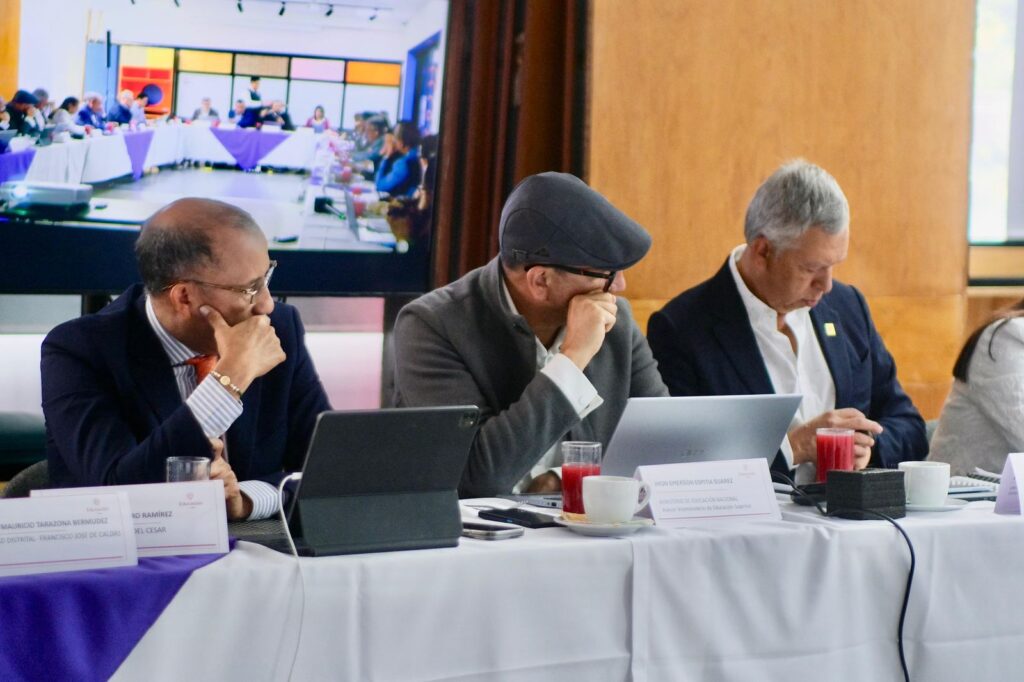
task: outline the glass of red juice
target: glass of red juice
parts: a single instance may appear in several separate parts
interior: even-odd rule
[[[561,444],[562,458],[562,501],[563,517],[581,519],[584,513],[582,494],[582,479],[586,476],[596,475],[600,474],[600,467],[602,447],[600,442],[566,441]]]
[[[852,471],[854,467],[854,433],[853,429],[831,428],[818,428],[816,432],[817,464],[816,482],[825,482],[828,470],[841,470]]]

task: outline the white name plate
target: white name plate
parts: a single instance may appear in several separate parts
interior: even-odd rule
[[[137,565],[137,558],[128,497],[123,493],[105,491],[101,494],[54,499],[9,499],[0,501],[0,576],[8,576]]]
[[[1018,515],[1024,513],[1021,507],[1020,492],[1024,476],[1024,453],[1009,453],[1005,462],[997,492],[997,497],[994,512],[1001,514],[1009,514]]]
[[[138,554],[143,557],[200,554],[222,554],[228,552],[228,540],[223,480],[204,481],[40,490],[31,491],[33,497],[59,497],[91,495],[101,491],[124,491],[130,501]]]
[[[638,477],[651,486],[651,513],[657,525],[668,527],[682,527],[710,521],[733,520],[780,520],[781,516],[766,459],[754,459],[641,466],[637,470]]]

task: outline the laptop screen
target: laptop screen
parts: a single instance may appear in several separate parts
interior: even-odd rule
[[[770,465],[786,434],[802,398],[798,395],[768,395],[674,397],[662,398],[630,398],[602,461],[602,474],[632,476],[638,466],[685,462],[759,458],[766,458]]]

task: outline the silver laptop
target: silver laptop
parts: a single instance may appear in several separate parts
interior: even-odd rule
[[[632,476],[637,466],[737,459],[765,458],[771,464],[794,417],[802,395],[763,395],[713,396],[654,398],[630,398],[602,461],[601,474]]]

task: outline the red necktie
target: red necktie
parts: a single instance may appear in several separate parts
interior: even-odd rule
[[[214,368],[220,357],[213,355],[199,355],[186,360],[184,364],[192,366],[196,374],[196,385],[198,386],[209,374]]]

